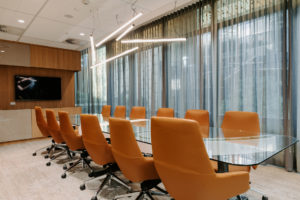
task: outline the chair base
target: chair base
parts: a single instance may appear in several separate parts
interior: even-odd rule
[[[82,163],[82,167],[85,168],[86,168],[86,165],[90,170],[92,172],[94,171],[90,165],[90,160],[87,159],[88,155],[89,154],[85,151],[83,150],[81,151],[80,152],[80,158],[76,161],[73,163],[73,160],[72,162],[71,160],[72,164],[70,162],[70,165],[68,169],[66,166],[63,167],[65,170],[63,174],[62,173],[61,178],[63,178],[63,179],[67,177],[67,174],[65,174],[79,164]],[[76,153],[74,152],[73,152],[71,153]]]
[[[54,145],[53,144],[55,144],[54,140],[52,138],[51,142],[53,143],[50,145],[48,145],[39,149],[37,149],[33,154],[32,152],[32,156],[36,156],[38,152],[44,149],[47,151],[48,154],[50,152],[50,148]]]
[[[237,197],[237,200],[248,200],[248,197],[240,195],[235,196]]]
[[[131,191],[131,189],[127,184],[129,183],[127,183],[115,175],[114,172],[119,171],[119,167],[115,163],[113,164],[107,164],[105,169],[100,171],[94,172],[93,171],[93,175],[95,178],[90,179],[84,182],[80,187],[81,190],[84,190],[86,187],[86,183],[92,180],[94,180],[101,179],[105,174],[106,176],[99,187],[95,195],[95,196],[92,197],[92,200],[97,200],[97,198],[98,194],[102,191],[103,187],[110,181],[112,180],[123,186],[129,191]]]
[[[152,200],[154,200],[155,199],[151,196],[154,195],[167,195],[168,193],[168,192],[159,187],[158,188],[158,184],[162,181],[158,179],[154,179],[156,180],[147,180],[142,182],[140,186],[141,186],[141,190],[135,199],[136,200],[141,200],[145,197],[143,196],[147,196]],[[132,197],[134,193],[138,193],[136,192],[127,194],[123,195],[120,195],[114,198],[114,200],[126,198],[126,199]],[[150,190],[154,188],[155,188],[161,192],[155,192]]]
[[[64,155],[67,155],[69,159],[73,159],[73,156],[72,156],[70,151],[68,147],[64,144],[56,144],[52,145],[52,149],[51,147],[50,150],[49,157],[50,155],[50,161],[46,163],[46,166],[50,166],[52,161],[53,161],[58,158]],[[59,150],[59,152],[55,152],[58,150]]]

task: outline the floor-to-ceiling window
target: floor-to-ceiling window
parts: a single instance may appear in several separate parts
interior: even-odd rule
[[[299,138],[300,138],[300,129],[299,131],[300,123],[300,89],[299,84],[300,86],[300,0],[292,0],[291,3],[292,10],[291,15],[291,39],[290,44],[291,48],[291,61],[290,65],[292,69],[291,77],[292,81],[292,95],[291,93],[292,99],[292,104],[290,108],[292,113],[291,117],[292,125],[292,130],[295,134],[293,135]],[[298,173],[300,170],[300,145],[298,142],[296,150],[297,165],[296,163]]]
[[[106,68],[104,63],[102,66],[91,69],[91,56],[89,56],[89,48],[81,52],[81,67],[82,65],[81,71],[75,74],[75,89],[76,93],[75,98],[75,102],[76,106],[82,107],[82,112],[87,113],[100,113],[102,105],[107,104],[107,85]],[[106,58],[106,50],[105,46],[100,48],[96,49],[96,59],[97,63],[103,62]]]
[[[209,111],[211,126],[220,126],[225,112],[231,110],[252,111],[258,113],[260,118],[261,131],[276,134],[296,135],[298,120],[298,88],[299,44],[299,0],[288,1],[284,0],[216,0],[214,1],[202,1],[146,25],[128,34],[127,39],[140,38],[170,38],[185,37],[187,42],[179,42],[155,44],[135,44],[125,45],[112,41],[106,44],[106,57],[111,57],[128,49],[138,46],[139,50],[129,55],[117,59],[107,64],[103,69],[103,73],[94,75],[93,81],[99,76],[106,76],[100,79],[106,81],[107,92],[96,94],[108,101],[101,101],[113,106],[126,104],[128,116],[132,106],[145,106],[147,111],[147,117],[156,114],[157,109],[163,106],[174,108],[176,117],[183,117],[187,109],[204,109]],[[89,96],[84,96],[85,92],[95,93],[92,86],[85,88],[77,84],[78,105],[86,106],[82,102],[96,102]],[[78,83],[99,84],[99,81],[91,83],[87,80],[91,75],[84,73],[88,60],[86,51],[82,51],[82,61],[83,74],[75,79]],[[276,160],[281,166],[285,163],[282,155]],[[292,119],[293,129],[289,129],[289,119]],[[85,111],[92,112],[98,111],[86,108]],[[290,91],[291,83],[294,88]]]
[[[188,12],[173,16],[166,20],[164,29],[165,37],[170,38],[186,37],[187,41],[185,42],[175,42],[166,44],[165,57],[166,83],[167,83],[166,92],[167,99],[166,105],[169,107],[174,108],[176,117],[184,117],[185,111],[188,109],[200,109],[200,70],[199,66],[200,62],[199,51],[200,46],[199,27],[199,22],[197,13],[198,9],[194,8]]]
[[[215,7],[217,15],[215,26],[217,27],[217,61],[219,77],[218,82],[218,92],[219,116],[223,116],[226,111],[231,110],[251,111],[259,114],[263,131],[279,133],[283,131],[283,99],[284,98],[283,92],[286,88],[284,73],[286,69],[284,58],[286,50],[284,46],[285,41],[283,35],[285,31],[284,26],[284,0],[272,0],[266,1],[258,0],[252,1],[218,0]]]
[[[112,105],[113,111],[116,105],[125,105],[126,107],[127,115],[129,115],[132,106],[144,106],[146,109],[147,118],[155,114],[158,108],[162,106],[162,45],[142,44],[124,45],[114,42],[110,42],[108,49],[109,56],[112,56],[134,47],[139,47],[139,50],[133,54],[122,57],[113,61],[108,64],[108,104]],[[131,38],[153,38],[157,37],[160,38],[162,33],[162,23],[155,23],[150,26],[145,28],[136,34],[131,35]]]

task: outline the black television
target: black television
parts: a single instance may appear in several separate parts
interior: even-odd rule
[[[15,100],[61,100],[61,78],[53,77],[45,77],[33,76],[15,75]]]

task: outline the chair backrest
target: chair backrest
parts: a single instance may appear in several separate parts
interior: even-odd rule
[[[197,121],[201,127],[201,132],[203,137],[208,137],[209,135],[209,112],[206,110],[200,110],[197,109],[193,110],[187,110],[185,115],[185,119],[189,119]]]
[[[114,160],[111,149],[106,140],[101,129],[97,116],[83,114],[81,115],[80,115],[82,134],[82,139],[85,147],[90,156],[94,162],[100,165],[103,165],[114,162]]]
[[[135,106],[131,108],[130,117],[129,115],[130,119],[145,119],[146,117],[146,111],[145,107],[143,107]]]
[[[44,118],[41,107],[35,106],[35,110],[36,120],[37,125],[40,131],[44,137],[47,137],[51,136],[49,132],[47,127],[47,123],[45,119]]]
[[[187,197],[195,195],[193,194],[183,194],[184,192],[194,190],[195,193],[195,186],[197,191],[208,193],[201,187],[199,185],[204,185],[211,182],[216,175],[211,165],[202,137],[199,124],[195,121],[182,119],[172,118],[152,117],[151,122],[151,134],[154,162],[157,172],[168,192],[176,199],[196,199]],[[181,192],[181,195],[176,195]],[[199,195],[197,199],[200,199]],[[205,190],[207,190],[206,186]]]
[[[244,136],[256,136],[260,134],[260,129],[259,118],[258,114],[254,112],[234,111],[227,111],[224,116],[224,118],[221,127],[223,131],[225,137],[235,137],[242,136],[241,133]],[[238,131],[236,130],[240,131],[242,132],[236,132]],[[235,130],[236,131],[231,131],[231,130]]]
[[[126,107],[124,106],[119,106],[121,105],[117,106],[116,107],[114,113],[114,117],[121,118],[126,118]]]
[[[102,107],[102,112],[101,113],[103,117],[110,117],[111,115],[111,106],[109,105],[105,105],[103,106]]]
[[[60,127],[56,119],[55,114],[53,110],[47,109],[46,112],[46,116],[47,120],[48,130],[51,134],[54,141],[58,144],[63,143],[61,142],[65,142],[64,141],[61,135]]]
[[[174,117],[174,110],[171,108],[159,108],[157,112],[157,116],[160,117]]]
[[[111,141],[113,155],[117,163],[125,177],[134,182],[139,182],[147,179],[147,168],[144,168],[146,162],[139,148],[135,138],[131,123],[127,120],[118,118],[110,118],[109,121]]]
[[[58,111],[60,126],[61,130],[61,134],[64,140],[69,148],[74,151],[75,150],[84,149],[84,147],[81,136],[79,135],[77,130],[74,130],[71,122],[67,112],[60,111],[59,113]]]

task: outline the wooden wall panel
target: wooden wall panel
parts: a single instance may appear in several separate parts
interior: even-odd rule
[[[39,106],[52,108],[67,107],[74,107],[75,103],[75,91],[74,73],[73,71],[59,70],[55,70],[35,68],[24,67],[6,66],[0,66],[0,110],[13,109],[33,109],[35,105],[39,105]],[[14,75],[26,75],[39,76],[56,77],[60,77],[62,82],[61,81],[62,100],[40,101],[15,101],[14,86]],[[16,105],[10,105],[10,102],[16,102]]]
[[[9,42],[0,40],[0,50],[4,50],[5,51],[4,53],[0,53],[0,65],[5,65],[20,66],[24,66],[29,67],[30,65],[30,46],[26,44],[21,44],[13,42]]]
[[[5,65],[14,66],[42,68],[53,69],[67,70],[72,71],[81,71],[81,56],[80,51],[70,50],[50,47],[30,44],[23,43],[11,41],[0,40],[0,46],[4,46],[6,53],[1,53],[0,58],[0,65]]]
[[[35,45],[30,45],[31,56],[30,57],[31,62],[31,66],[36,67],[46,68],[57,69],[75,71],[80,71],[81,69],[81,56],[79,51],[76,51],[61,49],[54,48]]]

